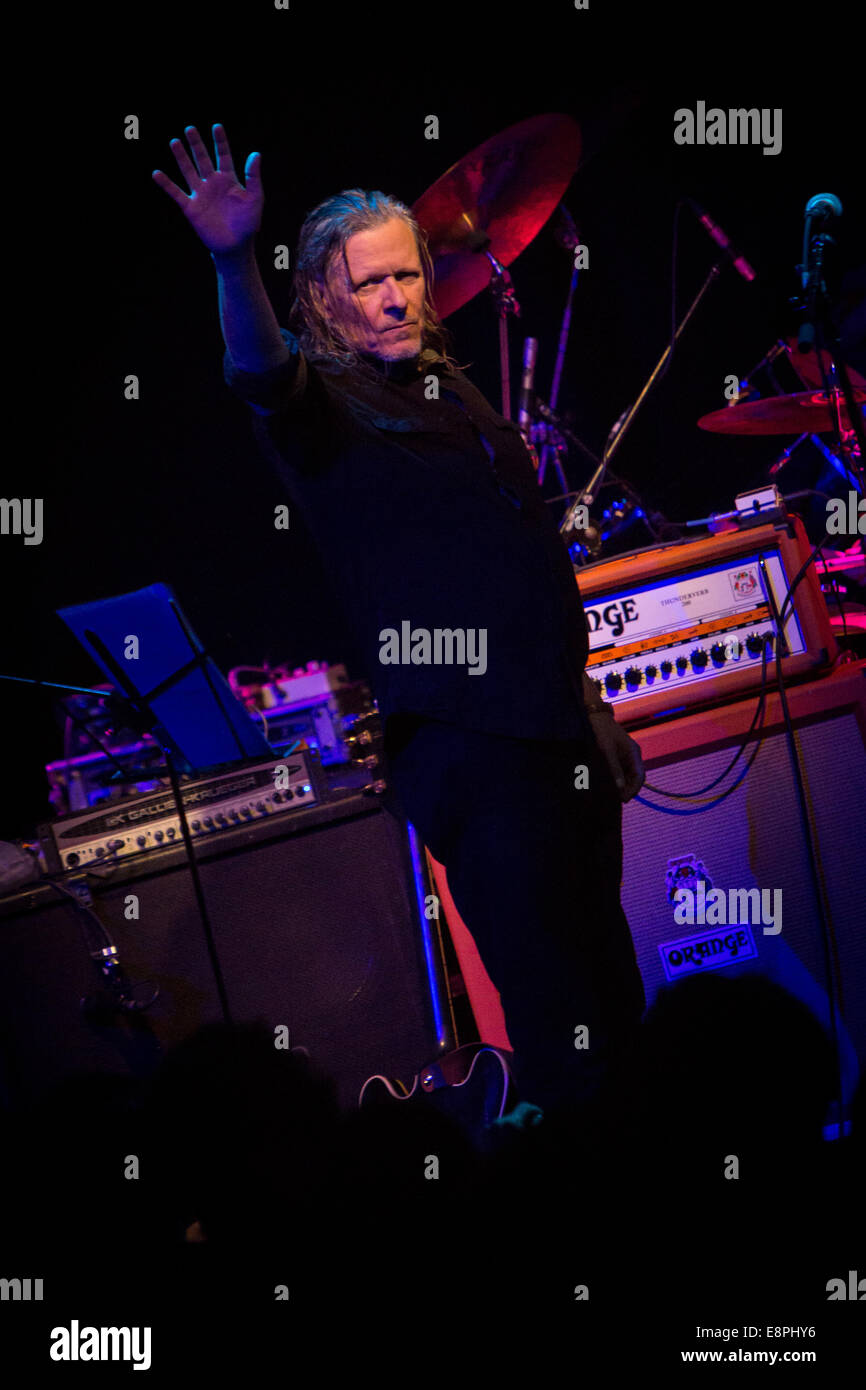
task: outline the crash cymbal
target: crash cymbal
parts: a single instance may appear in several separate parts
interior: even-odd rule
[[[789,361],[805,386],[823,390],[823,384],[817,351],[803,353],[798,350],[798,337],[789,337],[787,341],[787,350]],[[866,390],[866,378],[849,366],[848,370],[852,387]],[[823,350],[821,355],[826,373],[830,372],[831,360],[829,353]]]
[[[726,407],[703,416],[697,423],[700,428],[712,432],[727,434],[770,435],[798,435],[804,433],[826,433],[835,429],[835,413],[828,403],[826,395],[820,391],[809,391],[753,401]],[[847,431],[851,426],[846,406],[839,392],[841,427]],[[854,387],[855,403],[866,401],[866,390]]]
[[[507,267],[533,239],[559,203],[577,167],[581,151],[580,128],[570,116],[548,113],[518,123],[487,140],[452,166],[414,204],[413,211],[427,236],[435,273],[433,299],[440,318],[447,318],[491,282],[491,265],[483,251],[484,246]]]

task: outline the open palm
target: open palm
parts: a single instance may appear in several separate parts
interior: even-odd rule
[[[190,191],[186,193],[160,170],[153,170],[152,178],[176,203],[201,240],[213,254],[233,251],[252,239],[260,225],[264,200],[260,174],[261,157],[259,153],[250,154],[244,172],[245,186],[238,180],[224,127],[217,124],[212,127],[216,157],[215,166],[197,129],[191,125],[184,130],[193,155],[191,159],[179,138],[170,141],[170,147]]]

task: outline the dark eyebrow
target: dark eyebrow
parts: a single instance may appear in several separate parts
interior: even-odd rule
[[[385,278],[384,274],[372,274],[357,282],[352,282],[352,287],[355,291],[365,284],[374,282]],[[411,267],[405,266],[394,272],[397,275],[410,273],[415,274],[421,273],[421,267]]]

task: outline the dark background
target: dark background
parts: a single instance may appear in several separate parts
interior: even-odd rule
[[[261,150],[266,212],[257,243],[264,279],[282,324],[290,303],[290,274],[272,269],[271,247],[295,244],[302,219],[322,198],[347,187],[379,188],[411,203],[457,159],[510,124],[547,111],[567,112],[581,122],[583,159],[564,198],[590,251],[590,269],[579,277],[560,403],[583,442],[598,453],[617,415],[634,399],[669,339],[671,307],[671,241],[675,205],[686,193],[706,207],[754,266],[758,279],[748,285],[728,265],[680,341],[671,369],[645,406],[618,453],[616,468],[652,507],[676,522],[731,507],[736,491],[761,480],[788,438],[746,439],[700,432],[697,418],[724,405],[724,377],[748,372],[780,336],[797,331],[787,300],[796,290],[804,204],[815,192],[836,192],[846,210],[839,234],[842,271],[856,274],[866,241],[860,188],[862,116],[844,21],[831,6],[805,30],[794,11],[751,7],[747,20],[695,8],[552,4],[506,9],[305,6],[294,1],[288,14],[264,4],[216,12],[150,9],[146,17],[69,20],[53,28],[50,63],[34,48],[19,58],[31,75],[30,98],[7,142],[15,190],[8,219],[25,230],[7,264],[7,289],[27,289],[13,342],[16,367],[6,426],[21,441],[8,448],[2,491],[6,497],[44,497],[44,541],[37,547],[3,536],[3,673],[95,685],[102,677],[54,613],[57,607],[167,581],[221,669],[268,662],[346,661],[352,678],[365,674],[295,510],[288,534],[272,527],[276,488],[252,441],[249,412],[224,386],[215,275],[207,252],[150,174],[157,166],[182,183],[167,143],[188,125],[225,124],[238,171],[252,150]],[[27,836],[50,811],[43,765],[61,754],[61,729],[50,694],[0,682],[5,745],[0,837]],[[548,395],[571,258],[554,243],[549,223],[510,268],[523,315],[510,326],[513,385],[527,333],[541,340],[536,387]],[[676,108],[782,107],[783,152],[765,157],[760,147],[679,147],[672,140]],[[449,318],[458,361],[499,408],[497,322],[486,293]],[[677,300],[682,314],[712,264],[717,250],[687,211],[680,217]],[[779,478],[785,489],[822,486],[823,460],[808,447]],[[585,483],[590,469],[574,450],[566,465],[572,487]],[[127,373],[140,377],[141,400],[122,398]],[[424,117],[439,116],[440,140],[424,140]],[[140,118],[140,140],[124,140],[124,117]],[[865,371],[862,343],[847,359]],[[551,470],[544,492],[559,491]]]

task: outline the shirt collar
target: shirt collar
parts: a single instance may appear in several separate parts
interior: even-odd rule
[[[419,379],[421,375],[433,372],[439,375],[450,375],[448,365],[431,348],[425,348],[414,358],[390,360],[384,360],[372,354],[360,353],[362,362],[386,382],[397,384],[408,384]]]

